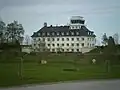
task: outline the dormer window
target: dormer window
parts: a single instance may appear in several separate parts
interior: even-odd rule
[[[74,35],[74,32],[71,32],[71,35]]]
[[[57,32],[57,35],[59,35],[59,32]]]
[[[52,34],[53,35],[55,35],[54,31]]]
[[[47,33],[48,37],[50,34],[51,33]]]
[[[38,33],[38,36],[40,36],[40,33]]]
[[[45,34],[46,33],[42,33],[43,37]]]
[[[64,32],[60,33],[63,35],[64,35]]]
[[[66,35],[69,35],[69,32],[67,32]]]
[[[79,32],[76,32],[76,35],[79,35]]]

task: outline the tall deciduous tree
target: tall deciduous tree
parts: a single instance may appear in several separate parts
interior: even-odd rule
[[[102,37],[102,44],[106,46],[108,43],[108,38],[105,32],[104,35]]]
[[[0,21],[0,42],[2,43],[4,38],[5,38],[6,26],[6,24],[2,21]]]
[[[22,43],[23,39],[24,31],[22,24],[18,24],[18,22],[16,21],[13,22],[7,25],[7,31],[8,39],[12,41],[13,44],[17,39],[19,42],[20,43]]]

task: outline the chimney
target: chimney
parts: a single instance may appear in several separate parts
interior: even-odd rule
[[[44,27],[47,27],[47,23],[45,21],[44,23]]]

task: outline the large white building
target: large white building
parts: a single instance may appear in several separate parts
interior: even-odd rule
[[[33,50],[37,52],[40,51],[45,51],[46,49],[50,51],[51,52],[60,52],[58,51],[65,52],[81,52],[83,53],[88,52],[94,48],[95,46],[95,41],[96,41],[95,37],[96,37],[93,31],[88,30],[85,25],[85,21],[83,17],[79,16],[75,16],[71,17],[69,25],[63,26],[47,26],[47,23],[44,23],[44,25],[39,31],[35,32],[34,33],[31,37],[33,38],[33,42],[32,44]]]

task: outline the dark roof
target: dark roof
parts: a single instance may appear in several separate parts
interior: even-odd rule
[[[93,31],[88,30],[85,26],[81,26],[81,29],[70,29],[69,26],[50,26],[48,27],[44,27],[39,30],[40,31],[34,32],[34,34],[30,37],[42,37],[40,36],[44,37],[48,36],[46,37],[52,37],[63,36],[89,36],[96,37]],[[58,36],[57,33],[58,31],[60,34]],[[55,35],[52,35],[52,34],[54,31]],[[69,35],[65,34],[68,32],[69,32]],[[72,31],[74,34],[74,35],[71,34]],[[50,35],[47,35],[47,33],[50,33]],[[79,34],[79,35],[75,33],[78,32]],[[63,35],[60,33],[64,33],[64,35]],[[45,35],[42,35],[43,32]],[[88,34],[88,32],[90,33],[92,34]]]

